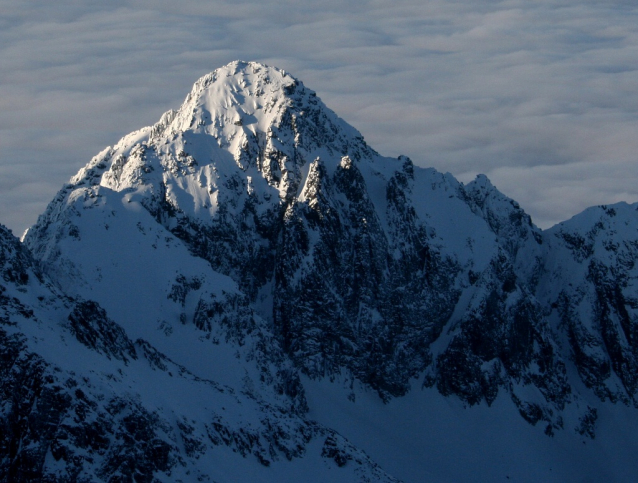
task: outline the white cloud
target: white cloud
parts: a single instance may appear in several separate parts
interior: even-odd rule
[[[178,107],[196,78],[234,59],[256,60],[283,67],[316,91],[326,104],[362,132],[373,147],[386,155],[408,154],[418,164],[451,172],[466,181],[479,172],[486,173],[501,190],[518,201],[542,227],[569,217],[591,204],[638,200],[635,163],[638,144],[638,11],[633,2],[540,0],[471,1],[467,0],[318,2],[302,1],[156,1],[68,2],[0,0],[0,220],[18,233],[32,223],[62,184],[95,154],[130,131],[155,122],[166,109]]]

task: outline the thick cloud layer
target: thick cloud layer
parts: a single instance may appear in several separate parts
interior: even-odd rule
[[[129,132],[154,123],[165,110],[178,107],[196,78],[234,59],[255,60],[282,67],[298,77],[342,117],[359,129],[374,148],[386,155],[408,154],[418,165],[434,167],[468,181],[478,173],[486,173],[501,190],[521,203],[542,228],[567,218],[593,204],[638,200],[638,8],[633,1],[493,0],[369,1],[288,1],[120,0],[97,2],[0,0],[0,221],[19,234],[33,222],[60,186],[95,154]]]

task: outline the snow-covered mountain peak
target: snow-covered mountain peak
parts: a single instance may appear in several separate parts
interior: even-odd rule
[[[468,185],[473,185],[482,189],[490,190],[490,189],[494,188],[494,186],[490,180],[485,174],[479,173],[472,182],[468,183]]]
[[[209,142],[232,154],[240,168],[245,170],[248,166],[244,159],[259,151],[264,152],[265,158],[269,153],[278,152],[303,164],[311,150],[325,148],[329,151],[341,151],[351,145],[355,148],[353,154],[360,157],[359,149],[370,150],[365,145],[359,132],[347,124],[323,104],[314,91],[306,88],[303,83],[282,70],[255,62],[235,61],[202,77],[196,82],[179,110],[167,112],[151,130],[151,140],[160,145],[175,141],[179,144],[180,138],[187,134],[191,137],[209,136]],[[188,135],[183,144],[190,142]]]
[[[420,401],[440,401],[457,416],[510,407],[529,437],[594,438],[598,413],[604,421],[610,400],[638,406],[638,226],[636,207],[625,204],[593,208],[545,233],[537,228],[518,203],[499,191],[484,174],[467,184],[404,157],[384,158],[367,146],[360,134],[324,105],[314,93],[284,71],[263,65],[236,61],[199,79],[179,109],[166,112],[157,124],[132,133],[100,153],[62,189],[23,240],[28,250],[18,251],[18,242],[0,230],[0,284],[0,299],[14,314],[27,313],[9,295],[27,307],[33,305],[49,320],[49,284],[68,298],[54,307],[61,337],[76,341],[130,375],[113,392],[148,377],[148,360],[167,390],[129,389],[165,420],[194,422],[175,427],[173,441],[183,441],[194,469],[209,443],[256,456],[255,465],[276,466],[280,453],[293,460],[316,448],[321,458],[360,472],[372,482],[367,461],[307,417],[356,435],[348,426],[367,407],[384,408],[385,417],[370,417],[384,434],[406,415],[401,436],[359,439],[408,481],[422,481],[425,473],[406,471],[397,456],[404,448],[412,467],[422,468],[423,444],[413,444],[429,431],[407,420],[428,413]],[[192,380],[191,397],[177,398],[165,407],[165,396]],[[116,345],[84,343],[98,332],[122,341]],[[47,285],[36,289],[39,275],[23,270],[34,260]],[[211,386],[200,396],[211,403],[199,404],[199,383]],[[225,416],[230,404],[241,417]],[[270,474],[264,481],[289,481]],[[393,443],[408,440],[410,449]],[[325,394],[340,394],[330,403]],[[195,438],[202,446],[185,444]]]
[[[506,196],[497,189],[486,175],[482,174],[478,174],[474,180],[465,185],[465,191],[474,202],[481,208],[487,205],[485,204],[504,203],[519,209],[518,203]]]
[[[179,109],[166,112],[156,124],[125,136],[116,145],[101,152],[71,180],[71,185],[98,185],[117,191],[130,189],[150,191],[158,195],[162,185],[173,191],[172,185],[188,192],[188,197],[193,197],[194,211],[208,217],[214,214],[220,200],[216,193],[229,178],[243,179],[247,191],[264,200],[291,199],[299,195],[311,160],[321,158],[330,172],[335,170],[345,155],[355,163],[365,158],[372,161],[380,156],[365,143],[360,133],[327,108],[312,90],[306,88],[303,83],[279,69],[254,62],[235,61],[204,76],[197,81]],[[180,203],[174,195],[173,202]]]
[[[168,128],[171,133],[192,130],[199,132],[206,132],[213,135],[225,134],[229,137],[243,131],[242,127],[254,134],[258,132],[265,133],[274,122],[282,105],[290,104],[290,99],[286,96],[293,93],[300,82],[279,69],[252,62],[235,61],[204,76],[197,81]]]

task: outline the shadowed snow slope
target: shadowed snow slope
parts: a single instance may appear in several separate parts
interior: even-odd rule
[[[216,481],[294,481],[302,475],[328,481],[392,481],[380,468],[405,481],[514,478],[527,481],[595,478],[625,479],[638,470],[634,461],[638,375],[638,294],[634,282],[638,246],[636,206],[596,207],[543,233],[517,203],[501,194],[483,175],[466,185],[433,169],[419,169],[407,158],[383,158],[299,81],[280,70],[256,63],[234,62],[198,80],[178,111],[168,111],[156,125],[132,133],[94,157],[59,193],[23,240],[31,256],[7,235],[8,243],[37,260],[39,283],[59,308],[37,314],[39,330],[56,334],[46,339],[26,319],[4,324],[20,336],[21,353],[37,355],[55,376],[65,403],[50,414],[62,419],[81,402],[90,408],[89,422],[102,421],[111,431],[97,444],[48,434],[32,444],[40,470],[55,479],[74,473],[88,479],[141,474],[149,481],[206,478]],[[11,450],[1,471],[37,471],[24,460],[19,427],[4,439]],[[25,297],[24,307],[43,306],[14,276],[6,286]],[[120,439],[148,458],[124,459]],[[76,418],[68,424],[70,434],[87,434]],[[37,349],[44,338],[49,352]],[[149,434],[135,436],[142,425]]]

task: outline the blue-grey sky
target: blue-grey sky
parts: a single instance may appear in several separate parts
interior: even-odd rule
[[[362,133],[370,145],[385,156],[409,155],[416,164],[450,172],[465,182],[479,173],[485,173],[501,191],[519,201],[539,226],[546,227],[570,217],[589,205],[638,200],[638,4],[634,1],[494,0],[292,1],[123,0],[99,1],[0,0],[0,220],[18,235],[34,222],[60,187],[94,155],[129,132],[156,122],[164,111],[179,106],[197,78],[233,60],[254,60],[284,68],[318,93],[325,103]]]

